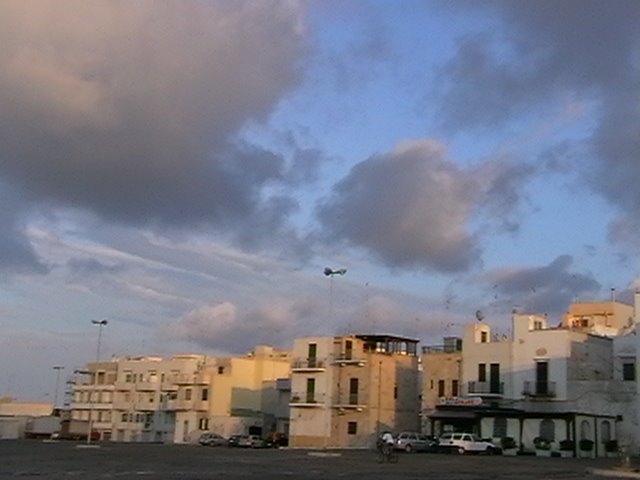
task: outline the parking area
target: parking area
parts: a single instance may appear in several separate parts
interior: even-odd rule
[[[240,449],[220,447],[132,444],[103,444],[96,448],[86,448],[81,444],[70,442],[47,443],[40,441],[0,441],[0,479],[10,479],[35,477],[50,479],[86,478],[99,479],[215,479],[334,479],[394,479],[475,480],[486,479],[503,480],[524,479],[539,480],[600,479],[605,478],[591,473],[592,469],[610,468],[620,463],[614,459],[577,459],[488,456],[483,455],[401,454],[398,464],[377,464],[375,452],[360,450],[326,451],[310,451],[291,449]]]

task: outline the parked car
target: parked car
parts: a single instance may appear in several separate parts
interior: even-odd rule
[[[402,450],[406,452],[423,452],[436,451],[437,449],[438,442],[433,439],[433,437],[415,432],[400,432],[396,438],[395,443],[395,450]]]
[[[285,433],[275,432],[269,436],[269,437],[266,441],[268,447],[278,448],[281,447],[288,446],[288,438]]]
[[[237,444],[238,447],[249,448],[263,448],[267,447],[267,442],[258,435],[238,435]]]
[[[480,439],[471,433],[446,433],[440,437],[438,446],[439,450],[449,453],[457,453],[461,454],[470,453],[478,453],[493,454],[500,453],[500,449],[494,444]]]
[[[201,434],[198,441],[200,445],[205,446],[223,446],[228,444],[228,440],[218,434],[210,432]]]
[[[235,434],[237,435],[231,435],[227,441],[227,445],[230,447],[236,447],[240,446],[240,444],[241,440],[245,440],[243,439],[248,436],[244,435],[241,435]]]

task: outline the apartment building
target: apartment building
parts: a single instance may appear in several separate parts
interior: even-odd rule
[[[347,336],[298,338],[294,341],[291,378],[290,419],[290,445],[297,447],[368,447],[373,445],[377,436],[383,431],[417,430],[419,426],[419,389],[417,340],[389,335],[351,335]]]
[[[82,376],[74,382],[71,419],[90,423],[93,431],[98,432],[102,441],[186,443],[195,441],[203,431],[215,431],[225,435],[273,429],[277,427],[277,379],[290,376],[290,355],[267,346],[258,346],[254,351],[244,357],[209,357],[199,354],[177,355],[169,359],[147,356],[115,359],[110,362],[90,363],[85,370],[77,372]]]
[[[466,325],[462,343],[461,366],[461,387],[459,398],[444,396],[428,419],[431,429],[437,433],[448,430],[473,431],[482,436],[497,439],[510,435],[526,450],[532,450],[534,437],[545,437],[557,448],[561,440],[591,440],[595,442],[594,455],[604,455],[604,442],[616,439],[622,417],[630,421],[635,414],[632,407],[636,388],[635,381],[627,381],[615,372],[618,365],[622,365],[622,357],[617,358],[612,338],[592,334],[570,328],[550,328],[546,316],[514,313],[512,319],[512,332],[510,336],[494,335],[486,322],[476,322]],[[426,366],[431,359],[423,357],[423,362]]]

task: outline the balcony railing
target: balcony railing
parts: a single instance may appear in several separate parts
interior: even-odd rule
[[[303,358],[301,359],[295,359],[292,363],[292,370],[300,372],[309,371],[325,371],[325,364],[323,360],[315,358]]]
[[[556,396],[556,382],[551,382],[525,381],[523,387],[523,395],[528,397],[543,398],[551,398]]]
[[[360,409],[364,408],[367,404],[366,400],[366,396],[362,393],[350,393],[348,394],[337,395],[334,399],[333,403],[333,407],[349,409],[348,408]]]
[[[366,362],[366,358],[354,357],[352,353],[342,353],[334,356],[332,360],[332,364],[337,364],[343,366],[349,365],[353,365],[364,366]]]
[[[504,382],[491,383],[493,382],[486,382],[472,381],[467,383],[467,390],[469,394],[492,395],[504,395]]]
[[[300,392],[298,393],[292,393],[290,398],[289,405],[295,407],[316,407],[324,405],[324,400],[325,396],[323,393],[311,392]]]

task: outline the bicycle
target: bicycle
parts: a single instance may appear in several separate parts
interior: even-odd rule
[[[399,458],[398,452],[395,449],[393,445],[389,444],[380,444],[377,449],[378,455],[378,463],[385,463],[385,461],[388,463],[397,463]]]

